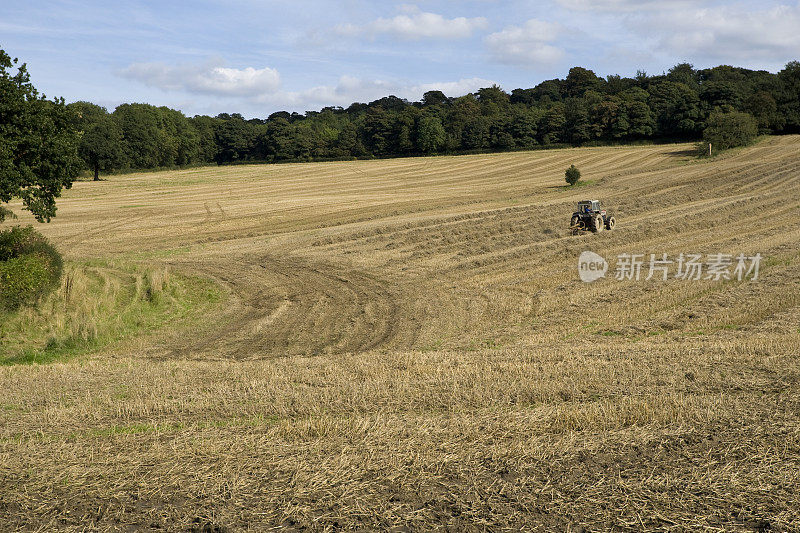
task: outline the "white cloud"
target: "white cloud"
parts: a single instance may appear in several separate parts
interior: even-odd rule
[[[425,92],[433,90],[440,90],[448,96],[454,97],[473,92],[480,88],[495,85],[494,81],[481,78],[466,78],[455,81],[418,84],[395,81],[363,79],[351,76],[342,76],[335,85],[321,85],[303,91],[289,92],[280,92],[259,98],[260,103],[268,103],[273,105],[310,108],[336,105],[345,107],[354,102],[369,102],[389,95],[393,95],[413,101],[419,101]]]
[[[280,77],[278,71],[269,67],[259,68],[248,67],[241,69],[225,67],[218,61],[210,61],[203,64],[170,66],[163,63],[135,63],[120,71],[121,76],[139,81],[149,86],[167,90],[182,90],[192,93],[197,93],[228,96],[257,96],[262,94],[275,92],[280,86]]]
[[[482,78],[473,77],[451,82],[428,83],[414,86],[410,90],[411,95],[409,99],[419,100],[424,93],[429,91],[438,90],[450,97],[462,96],[468,93],[474,92],[481,88],[490,87],[497,84],[494,81]]]
[[[379,18],[364,25],[345,24],[337,27],[336,32],[345,35],[367,35],[373,37],[380,35],[389,35],[406,40],[435,39],[461,39],[469,37],[477,30],[486,28],[488,24],[487,18],[481,17],[471,18],[459,17],[448,19],[439,14],[421,11],[414,5],[404,5],[401,9],[404,13],[391,18]]]
[[[776,61],[780,62],[800,56],[800,4],[793,6],[782,5],[762,10],[747,10],[744,5],[716,7],[685,12],[680,10],[670,12],[668,17],[655,13],[646,15],[629,21],[633,30],[656,38],[660,49],[687,57],[703,57],[711,61],[734,62],[756,62],[763,67]]]
[[[638,43],[638,51],[665,58],[669,61],[687,60],[709,64],[727,63],[756,68],[777,68],[800,55],[800,3],[760,2],[732,2],[725,4],[708,0],[557,0],[560,5],[574,11],[586,11],[598,26],[604,21],[613,28],[615,24],[623,27],[631,43]],[[628,55],[633,49],[632,45],[627,45]]]
[[[365,80],[345,75],[340,77],[336,85],[320,85],[301,91],[283,93],[270,98],[273,102],[284,105],[303,106],[324,106],[335,105],[346,106],[356,101],[370,101],[397,92],[397,84],[382,80]]]
[[[561,25],[535,19],[530,19],[521,26],[509,26],[498,32],[491,34],[484,39],[496,60],[503,63],[530,65],[549,65],[555,63],[563,57],[564,51],[552,44],[563,30]]]
[[[558,4],[569,9],[580,11],[630,12],[639,12],[643,10],[661,10],[665,8],[686,7],[691,8],[707,2],[692,0],[558,0]]]
[[[480,78],[465,78],[454,81],[423,83],[412,83],[408,81],[368,79],[345,75],[340,77],[335,84],[321,85],[302,90],[293,91],[282,88],[279,73],[271,68],[258,69],[250,67],[239,69],[220,66],[219,59],[202,64],[170,66],[162,63],[136,63],[120,71],[120,75],[166,91],[181,91],[194,94],[208,94],[221,97],[232,106],[236,102],[250,106],[269,106],[273,108],[312,109],[328,106],[347,106],[354,102],[369,102],[389,95],[393,95],[413,101],[420,100],[424,93],[431,90],[440,90],[449,96],[460,96],[494,84],[492,80]]]

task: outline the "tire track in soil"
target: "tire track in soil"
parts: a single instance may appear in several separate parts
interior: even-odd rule
[[[230,291],[229,306],[213,327],[195,338],[178,340],[169,348],[167,357],[218,359],[256,359],[295,355],[310,355],[356,352],[397,345],[410,346],[413,342],[413,331],[407,330],[400,336],[400,324],[410,323],[402,318],[400,301],[404,292],[399,285],[362,271],[343,266],[311,261],[297,257],[280,258],[262,255],[231,258],[181,265],[213,278]]]

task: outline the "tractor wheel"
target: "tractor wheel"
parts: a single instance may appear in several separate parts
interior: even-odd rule
[[[580,224],[580,217],[576,216],[573,216],[571,219],[570,223],[570,227],[574,227]]]
[[[604,227],[604,225],[602,217],[598,215],[592,219],[592,231],[596,233],[601,231]]]
[[[611,230],[614,228],[615,224],[615,219],[612,215],[611,217],[608,217],[606,221],[605,226],[607,230]]]

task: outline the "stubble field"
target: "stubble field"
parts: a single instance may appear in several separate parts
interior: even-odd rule
[[[223,531],[376,529],[380,530],[693,531],[800,531],[800,136],[784,136],[708,160],[696,160],[689,145],[589,148],[488,155],[287,165],[219,167],[114,176],[103,182],[79,182],[60,199],[57,219],[40,229],[64,252],[73,270],[112,288],[156,273],[179,283],[165,298],[194,302],[181,312],[165,311],[135,335],[123,327],[113,341],[47,364],[0,366],[0,521],[9,529]],[[612,267],[620,254],[762,254],[758,281],[666,280],[616,281]],[[575,202],[598,198],[617,215],[616,230],[573,237],[567,228]],[[613,263],[607,278],[587,285],[578,278],[577,257],[590,249]],[[220,295],[202,304],[181,297],[202,283],[213,283]],[[588,184],[564,188],[563,170],[574,162]],[[152,293],[139,282],[130,294]]]

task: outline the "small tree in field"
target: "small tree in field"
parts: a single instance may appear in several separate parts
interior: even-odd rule
[[[573,164],[565,172],[565,179],[568,184],[572,186],[576,184],[580,180],[581,174],[578,168]]]

